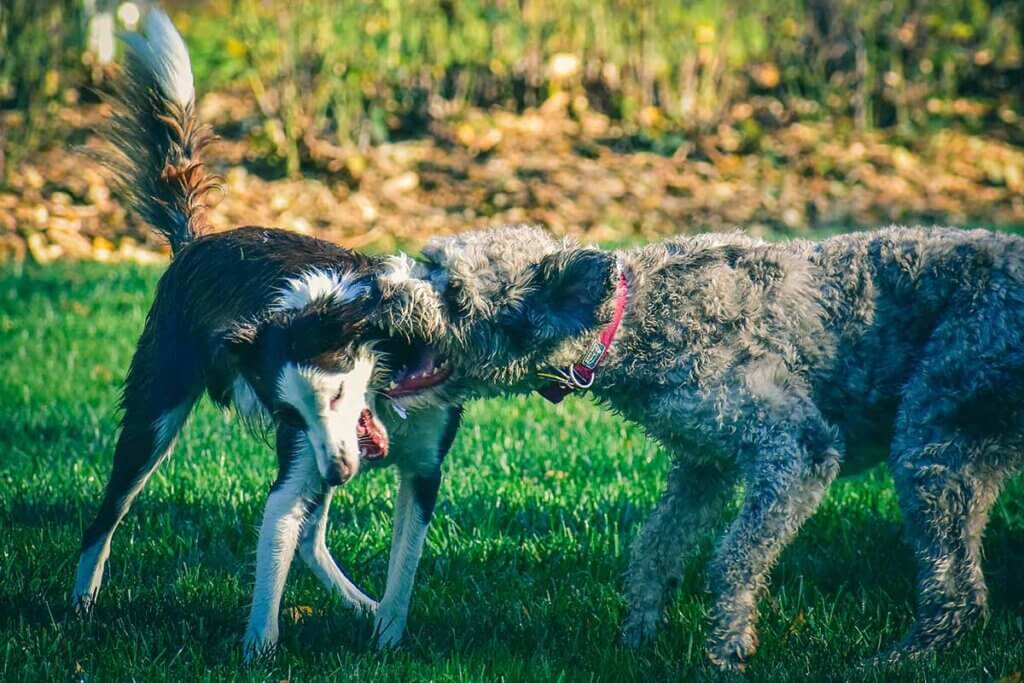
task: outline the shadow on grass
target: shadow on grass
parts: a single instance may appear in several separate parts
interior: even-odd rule
[[[625,566],[625,556],[613,558],[599,548],[561,547],[558,528],[521,530],[513,522],[524,509],[512,509],[497,524],[510,524],[485,554],[469,538],[456,552],[443,555],[428,550],[422,567],[403,658],[426,663],[449,658],[488,657],[497,647],[518,658],[542,654],[554,665],[577,671],[593,671],[585,653],[613,649],[623,610],[620,575]],[[66,606],[66,592],[50,586],[0,598],[0,630],[52,630],[78,641],[77,647],[109,647],[124,638],[171,628],[203,640],[197,655],[214,667],[235,656],[245,621],[255,534],[248,523],[230,529],[224,521],[249,516],[254,522],[259,511],[207,502],[195,506],[177,499],[142,500],[131,512],[136,517],[115,540],[112,560],[118,568],[92,616],[80,621]],[[851,606],[849,594],[871,596],[881,611],[907,615],[912,608],[913,564],[897,523],[867,511],[857,511],[850,538],[827,539],[827,524],[810,521],[773,573],[774,592],[785,591],[783,608],[764,603],[765,650],[786,640],[790,611],[837,603],[840,610]],[[319,660],[343,650],[347,656],[378,657],[372,648],[370,623],[346,610],[337,599],[330,599],[305,569],[294,570],[284,605],[281,632],[284,657]],[[710,551],[706,548],[687,573],[679,594],[670,605],[670,621],[653,647],[638,654],[620,652],[637,674],[676,677],[686,662],[701,661],[708,595],[704,594],[704,567]],[[1018,609],[1024,592],[1024,578],[1015,568],[1024,546],[1014,526],[997,517],[986,535],[986,565],[996,610]],[[67,527],[81,512],[75,502],[32,503],[3,516],[0,526],[15,531],[52,525]],[[457,522],[468,527],[477,516],[494,509],[491,497],[474,494],[450,501]],[[181,576],[183,562],[165,540],[168,526],[195,542],[184,563],[202,578],[193,585]],[[359,564],[354,576],[370,575],[382,586],[387,554],[381,551]],[[38,565],[26,568],[29,575],[60,573],[69,584],[76,552],[72,547],[53,571]],[[363,525],[387,510],[389,501],[377,500],[366,509],[345,511]],[[608,500],[611,516],[623,516],[630,501],[622,495]],[[872,629],[872,619],[861,614],[840,616],[847,624]],[[815,596],[794,597],[795,587],[806,582]],[[683,642],[696,642],[697,654],[682,658]],[[531,544],[548,548],[540,557],[521,550]],[[294,613],[293,607],[313,604],[312,614]],[[146,550],[149,543],[163,547],[159,553]],[[345,548],[333,548],[339,556],[347,555]],[[131,536],[130,554],[123,542]],[[590,613],[592,622],[579,620]]]

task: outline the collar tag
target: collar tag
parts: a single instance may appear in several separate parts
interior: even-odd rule
[[[595,369],[608,347],[599,340],[595,340],[579,363],[591,370]]]

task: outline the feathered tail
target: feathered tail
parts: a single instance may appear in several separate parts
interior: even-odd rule
[[[174,254],[207,228],[205,198],[217,180],[207,172],[199,155],[213,137],[209,128],[199,124],[196,112],[192,70],[186,46],[167,15],[158,10],[151,10],[145,18],[142,33],[126,33],[123,37],[127,45],[123,75],[116,84],[112,98],[115,111],[104,134],[112,148],[101,159],[114,172],[116,184],[131,208],[169,241]]]

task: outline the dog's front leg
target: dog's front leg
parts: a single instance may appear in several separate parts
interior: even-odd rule
[[[279,474],[267,499],[257,549],[254,594],[244,642],[244,656],[247,662],[269,653],[277,642],[279,609],[284,586],[302,529],[311,509],[315,508],[323,495],[323,485],[317,465],[308,448],[296,447],[296,434],[283,426],[278,433]],[[298,442],[304,441],[304,437],[299,437]]]
[[[302,529],[299,545],[300,556],[315,575],[328,589],[339,593],[350,607],[359,611],[376,612],[378,606],[376,601],[371,598],[348,577],[340,565],[336,562],[326,545],[326,531],[328,515],[333,489],[328,489],[319,505],[312,510]]]
[[[461,419],[461,406],[421,410],[409,416],[408,420],[397,422],[390,427],[397,437],[393,442],[392,456],[398,465],[399,473],[392,542],[386,587],[377,612],[375,626],[378,648],[397,646],[403,635],[411,601],[415,576],[436,502],[441,479],[441,466],[455,438]]]
[[[380,648],[396,646],[404,633],[415,577],[436,499],[441,478],[439,469],[436,473],[424,475],[400,470],[393,536],[386,588],[377,613],[375,628]]]
[[[625,592],[629,612],[622,630],[622,644],[633,649],[654,637],[667,595],[672,588],[679,585],[687,559],[700,539],[718,522],[724,505],[734,492],[733,475],[714,465],[693,464],[685,460],[686,455],[679,455],[672,465],[667,477],[667,486],[656,508],[631,546],[630,564],[625,577]]]
[[[825,492],[839,471],[839,453],[829,444],[809,447],[801,443],[799,427],[785,432],[757,445],[756,459],[748,465],[745,480],[745,497],[739,514],[718,547],[708,576],[717,601],[713,610],[713,629],[709,644],[709,658],[723,669],[742,669],[757,647],[756,612],[758,600],[764,589],[768,572],[783,549],[818,506]]]

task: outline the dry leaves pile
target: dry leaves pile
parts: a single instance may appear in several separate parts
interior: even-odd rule
[[[224,191],[210,217],[218,230],[246,224],[277,226],[333,240],[352,247],[382,250],[416,247],[431,236],[501,222],[537,222],[556,232],[589,241],[646,238],[699,231],[742,228],[760,235],[774,231],[798,235],[820,226],[876,226],[894,222],[995,225],[1024,224],[1024,150],[991,137],[972,136],[949,128],[900,146],[881,133],[840,133],[829,122],[795,123],[759,131],[755,146],[743,138],[741,125],[725,125],[698,139],[683,140],[672,156],[639,151],[606,117],[589,111],[574,112],[565,97],[554,96],[545,106],[522,115],[474,110],[449,123],[435,123],[425,139],[376,146],[362,152],[321,141],[308,141],[310,173],[304,180],[265,179],[251,169],[261,167],[247,136],[223,141],[213,149],[212,167],[224,177]],[[154,237],[116,202],[98,165],[77,153],[55,148],[15,170],[11,188],[0,192],[0,255],[48,262],[61,258],[160,262],[167,253]],[[203,117],[220,125],[238,115],[236,103],[221,95],[204,100]],[[77,115],[68,127],[85,126],[97,117]]]

